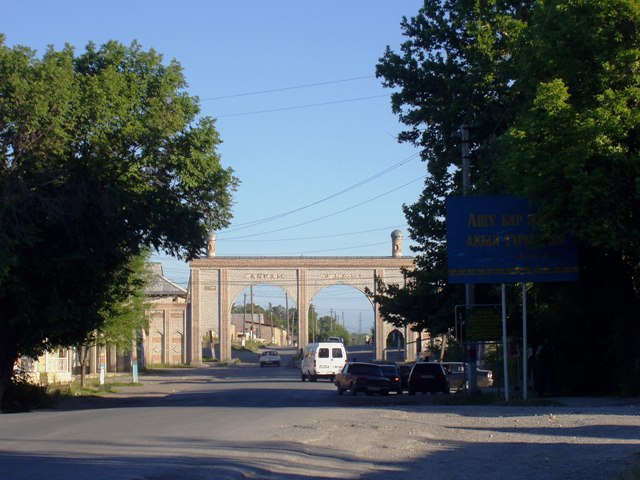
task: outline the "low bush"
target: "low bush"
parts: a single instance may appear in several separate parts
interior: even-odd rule
[[[42,408],[51,408],[55,403],[59,395],[56,393],[50,393],[47,387],[29,382],[28,378],[23,374],[17,374],[12,379],[4,393],[2,400],[1,409],[2,413],[11,413],[29,411]]]

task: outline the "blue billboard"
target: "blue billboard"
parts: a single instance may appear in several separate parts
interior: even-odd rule
[[[541,240],[535,229],[538,217],[535,209],[526,198],[502,196],[462,196],[446,198],[446,211],[448,264],[448,283],[504,283],[578,281],[578,256],[576,242],[563,232],[551,239]]]

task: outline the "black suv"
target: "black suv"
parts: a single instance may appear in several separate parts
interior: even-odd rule
[[[413,395],[417,392],[428,393],[434,393],[441,392],[445,394],[450,394],[450,386],[448,378],[443,367],[440,363],[428,362],[419,362],[414,364],[409,375],[408,384],[408,391],[409,395]]]

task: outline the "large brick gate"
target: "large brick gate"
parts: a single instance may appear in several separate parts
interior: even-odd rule
[[[377,280],[381,279],[388,284],[404,285],[405,279],[402,268],[414,268],[414,258],[401,256],[402,234],[396,230],[392,234],[392,255],[388,257],[215,257],[215,236],[209,240],[207,258],[193,260],[189,264],[191,270],[190,295],[188,362],[196,363],[202,360],[201,339],[204,332],[213,331],[217,333],[220,343],[220,361],[231,362],[231,309],[234,299],[247,287],[266,284],[282,288],[291,299],[300,315],[298,327],[299,347],[306,347],[308,336],[308,309],[314,297],[324,288],[335,285],[348,285],[364,293],[366,287],[374,291]],[[385,340],[394,327],[382,321],[376,305],[372,304],[374,315],[376,358],[384,358]],[[407,348],[405,354],[408,360],[415,359],[415,349]]]

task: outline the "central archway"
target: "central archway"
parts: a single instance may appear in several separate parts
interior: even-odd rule
[[[366,337],[372,338],[374,330],[374,305],[371,298],[364,292],[343,283],[323,288],[312,300],[313,309],[320,323],[319,339],[331,329],[332,333],[323,336],[341,336],[348,340],[348,346],[366,346]],[[310,330],[313,330],[311,312],[309,318]],[[310,332],[310,341],[313,341],[313,332]]]

